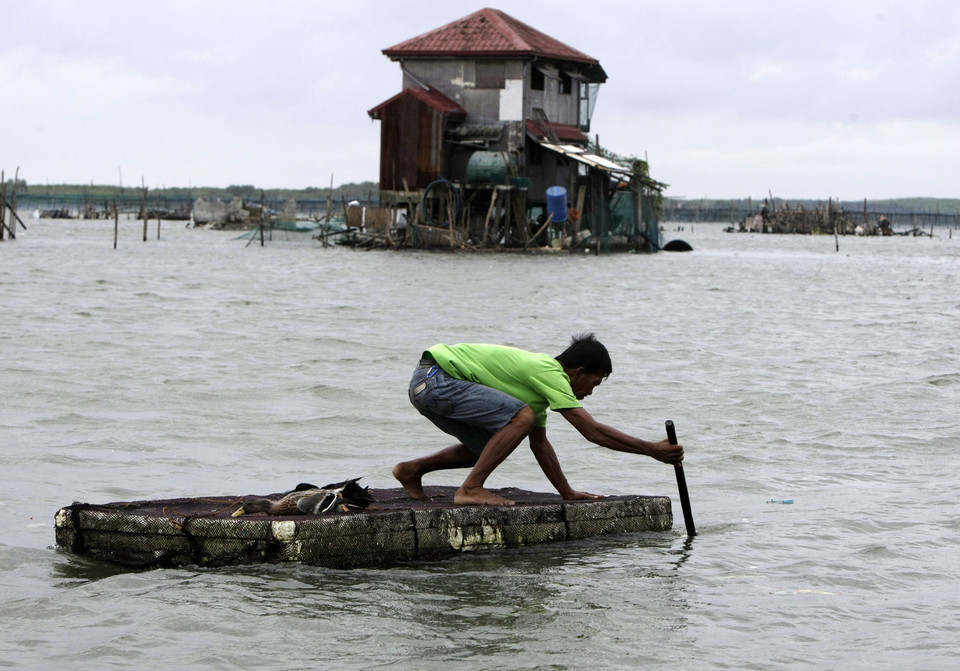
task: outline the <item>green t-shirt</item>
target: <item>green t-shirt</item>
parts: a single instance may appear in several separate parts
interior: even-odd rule
[[[484,344],[465,344],[449,345],[439,344],[427,349],[424,355],[433,359],[449,374],[459,379],[472,381],[504,392],[528,404],[537,415],[536,427],[545,427],[547,420],[546,409],[557,410],[583,407],[572,392],[570,380],[561,364],[549,355],[534,353],[512,347]]]

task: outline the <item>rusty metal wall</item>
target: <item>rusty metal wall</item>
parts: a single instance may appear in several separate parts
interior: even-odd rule
[[[381,147],[380,180],[381,190],[402,190],[404,177],[410,190],[425,188],[442,170],[444,116],[424,103],[410,96],[403,96],[383,109],[381,121]]]

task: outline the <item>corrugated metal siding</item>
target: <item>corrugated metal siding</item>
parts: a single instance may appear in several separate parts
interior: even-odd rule
[[[381,121],[381,150],[380,183],[382,189],[402,190],[404,177],[410,189],[418,189],[426,187],[442,171],[444,115],[411,96],[405,96],[396,100],[383,109]]]

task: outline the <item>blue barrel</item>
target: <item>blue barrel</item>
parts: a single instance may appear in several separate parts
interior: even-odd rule
[[[552,222],[557,223],[566,221],[567,217],[567,209],[566,188],[559,186],[553,186],[546,189],[547,207],[548,213],[552,215]]]

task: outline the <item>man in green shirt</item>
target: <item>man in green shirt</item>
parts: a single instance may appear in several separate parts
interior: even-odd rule
[[[412,377],[408,396],[418,411],[445,432],[459,439],[459,443],[427,456],[397,464],[392,472],[413,499],[428,500],[422,486],[422,476],[436,470],[473,467],[453,498],[456,505],[513,505],[513,501],[499,496],[483,488],[488,475],[528,436],[531,449],[545,475],[564,499],[596,499],[604,497],[572,489],[565,478],[555,452],[546,435],[547,408],[558,412],[590,442],[613,450],[649,456],[671,465],[683,461],[683,446],[642,440],[596,421],[580,404],[613,370],[608,352],[592,333],[573,337],[570,347],[556,357],[503,346],[480,344],[436,345],[426,350]]]

